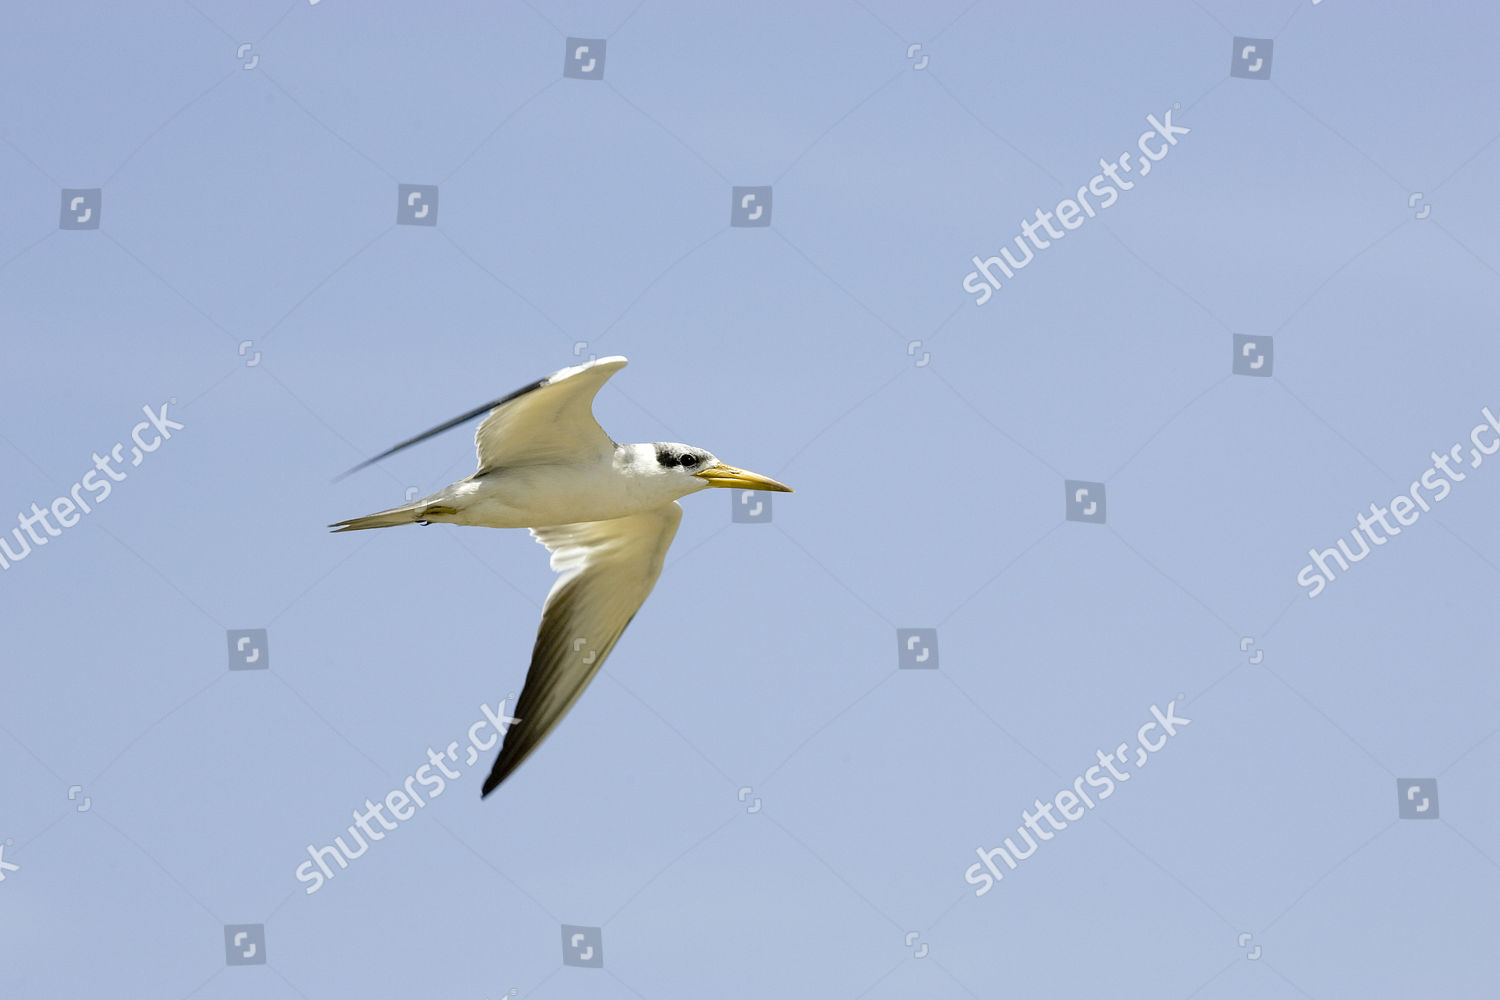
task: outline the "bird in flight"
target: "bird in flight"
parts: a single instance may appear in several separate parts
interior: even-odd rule
[[[550,565],[558,576],[546,599],[526,679],[498,756],[481,792],[486,797],[535,750],[587,687],[654,586],[683,513],[676,499],[712,487],[792,492],[775,480],[724,464],[707,450],[677,443],[617,444],[599,425],[591,412],[594,398],[607,379],[628,362],[615,355],[565,369],[402,442],[345,472],[351,473],[489,411],[476,432],[477,472],[432,494],[397,507],[330,525],[337,532],[435,522],[503,528],[525,528],[551,552]]]

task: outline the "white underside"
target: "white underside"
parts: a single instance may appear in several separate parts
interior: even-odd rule
[[[435,514],[424,519],[436,522],[502,528],[537,527],[614,519],[657,508],[681,494],[680,487],[665,495],[661,489],[668,484],[659,480],[648,483],[616,467],[612,461],[606,460],[588,464],[542,465],[503,469],[457,482],[425,499],[429,504],[457,508],[454,514]]]

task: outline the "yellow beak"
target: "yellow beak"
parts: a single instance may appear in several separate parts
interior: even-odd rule
[[[706,480],[711,487],[743,488],[767,491],[794,492],[791,488],[767,477],[721,463],[694,473],[695,477]]]

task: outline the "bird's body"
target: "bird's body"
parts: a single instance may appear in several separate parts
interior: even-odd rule
[[[480,466],[474,475],[411,503],[330,526],[340,531],[436,522],[503,528],[526,528],[552,552],[551,566],[560,575],[547,598],[527,677],[516,707],[516,729],[508,734],[482,793],[488,794],[531,753],[583,691],[653,587],[682,515],[678,498],[713,486],[790,491],[776,481],[724,465],[707,451],[676,443],[616,444],[592,416],[592,399],[605,380],[627,362],[618,356],[568,368],[387,450],[356,469],[489,411],[475,435]]]
[[[611,519],[638,513],[679,498],[678,483],[659,477],[648,477],[640,472],[647,462],[655,463],[654,445],[613,445],[589,456],[587,461],[561,464],[525,465],[478,472],[439,491],[369,518],[393,518],[392,523],[435,522],[499,528],[525,528]],[[363,518],[346,523],[339,531],[388,525],[362,524]]]

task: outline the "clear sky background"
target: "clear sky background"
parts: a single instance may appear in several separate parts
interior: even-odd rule
[[[1481,3],[1172,2],[1143,5],[932,2],[457,4],[167,1],[14,5],[0,45],[0,328],[0,527],[70,491],[120,441],[127,476],[74,524],[0,573],[5,643],[0,738],[0,996],[38,998],[951,997],[1030,995],[1191,998],[1478,996],[1491,988],[1500,909],[1498,458],[1469,468],[1470,430],[1500,408],[1497,12]],[[324,525],[393,505],[473,471],[469,426],[333,484],[334,475],[397,441],[580,359],[609,353],[631,360],[597,398],[597,416],[618,441],[683,440],[796,487],[753,523],[735,523],[729,490],[692,496],[657,589],[575,710],[495,796],[478,798],[493,750],[310,895],[296,868],[477,721],[522,683],[550,570],[528,534],[436,525],[334,536]],[[1189,133],[1113,204],[1040,251],[981,306],[962,284],[974,266],[1091,180],[1168,110]],[[1018,826],[1171,703],[1186,724],[1115,789],[979,895],[965,873]],[[1451,493],[1310,598],[1297,573],[1460,443]],[[181,428],[131,468],[131,430],[162,403]],[[436,225],[398,225],[398,185],[437,185]],[[731,226],[733,187],[771,186],[769,226]],[[605,40],[602,78],[565,78],[570,38]],[[1103,523],[1068,519],[1068,480],[1103,485]],[[1249,337],[1262,368],[1235,375],[1235,335]]]

